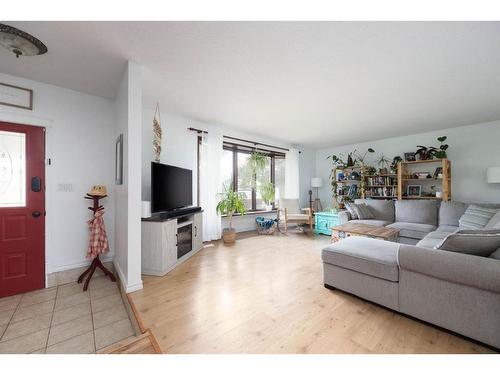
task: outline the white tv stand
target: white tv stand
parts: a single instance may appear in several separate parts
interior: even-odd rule
[[[141,266],[142,274],[157,276],[163,276],[167,273],[202,249],[203,245],[203,232],[202,211],[199,211],[181,216],[167,219],[155,218],[142,219],[142,237]]]

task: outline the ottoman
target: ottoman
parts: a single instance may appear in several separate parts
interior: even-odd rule
[[[324,287],[337,288],[360,297],[388,307],[399,312],[398,293],[398,283],[399,279],[398,256],[400,244],[387,241],[362,237],[349,237],[322,249]]]

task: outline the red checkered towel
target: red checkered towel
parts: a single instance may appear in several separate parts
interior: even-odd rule
[[[94,214],[94,218],[88,221],[89,229],[89,245],[87,255],[87,259],[94,259],[100,254],[109,252],[109,245],[106,233],[104,221],[103,217],[104,211],[99,211]]]

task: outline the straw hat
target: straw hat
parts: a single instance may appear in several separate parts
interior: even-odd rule
[[[102,196],[107,195],[107,191],[106,186],[102,185],[94,185],[88,194],[94,196]]]

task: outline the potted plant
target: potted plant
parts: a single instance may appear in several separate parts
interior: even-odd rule
[[[222,215],[226,215],[228,219],[229,224],[229,228],[224,228],[222,234],[223,242],[227,244],[231,244],[235,242],[236,236],[236,232],[232,225],[232,218],[234,213],[239,213],[237,214],[243,215],[247,212],[244,203],[244,198],[243,194],[235,191],[231,188],[226,187],[224,192],[219,194],[220,198],[216,208],[217,212]]]
[[[376,161],[379,167],[379,173],[383,174],[386,173],[387,173],[387,166],[390,165],[391,161],[382,153]]]
[[[270,182],[265,184],[262,188],[261,196],[266,206],[265,207],[266,211],[271,211],[273,207],[272,208],[272,203],[274,203],[275,199],[275,188],[273,183]]]
[[[450,145],[443,143],[446,141],[447,137],[448,136],[442,136],[437,138],[437,139],[440,143],[439,150],[438,149],[435,153],[435,157],[441,159],[447,158],[447,150],[449,146]]]
[[[355,166],[356,162],[355,155],[355,151],[354,151],[347,154],[347,167],[351,167]],[[354,155],[354,159],[353,157]]]
[[[356,149],[354,152],[354,154],[355,156],[361,164],[364,164],[366,156],[370,153],[374,153],[376,151],[372,148],[368,148],[366,152],[363,154],[358,153]]]
[[[399,156],[395,156],[393,159],[391,164],[390,167],[392,173],[396,173],[397,172],[399,161],[400,163],[403,159]]]
[[[366,166],[365,171],[366,174],[369,175],[375,175],[377,171],[375,167],[371,166]]]
[[[433,147],[429,147],[418,145],[417,146],[418,148],[415,154],[418,155],[418,160],[432,160],[437,151],[437,148]]]

